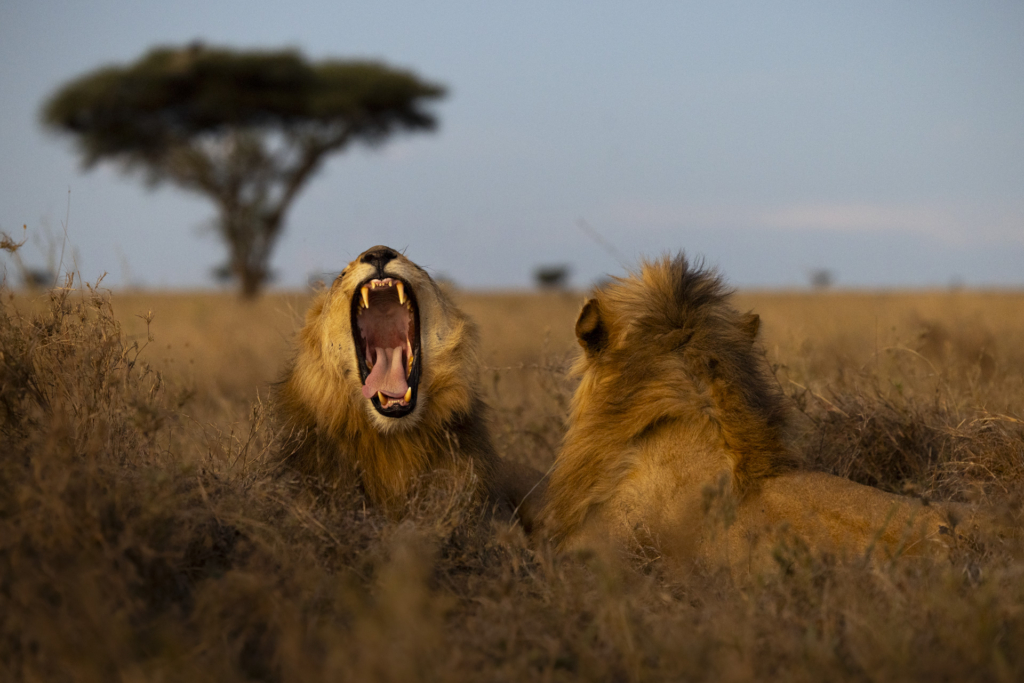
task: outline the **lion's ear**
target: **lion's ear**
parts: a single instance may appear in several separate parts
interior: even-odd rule
[[[758,314],[757,314],[751,312],[744,315],[741,322],[741,328],[744,333],[752,342],[756,339],[760,326],[760,319]]]
[[[579,344],[590,354],[598,353],[606,345],[608,336],[604,323],[601,317],[600,309],[596,299],[590,299],[584,305],[576,322],[575,331]]]

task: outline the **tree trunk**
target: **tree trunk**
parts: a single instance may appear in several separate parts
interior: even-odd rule
[[[263,285],[264,277],[262,272],[257,272],[250,268],[246,268],[239,276],[241,286],[240,293],[241,298],[248,301],[253,301],[258,298]]]
[[[254,207],[243,206],[230,209],[222,205],[221,228],[221,235],[226,242],[230,253],[229,272],[231,277],[237,279],[240,286],[240,298],[251,301],[258,298],[263,287],[269,279],[269,261],[273,246],[279,233],[281,221],[275,217],[264,214]]]
[[[232,257],[232,272],[240,286],[239,295],[246,300],[254,300],[259,297],[262,289],[268,279],[268,265],[270,250],[263,240],[258,236],[253,240],[247,240],[231,245]]]

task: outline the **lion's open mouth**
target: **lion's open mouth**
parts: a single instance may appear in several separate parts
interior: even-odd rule
[[[415,408],[421,366],[419,329],[419,314],[413,289],[409,284],[397,278],[390,277],[382,279],[368,279],[357,288],[351,304],[353,334],[363,394],[380,414],[389,417],[405,417]]]

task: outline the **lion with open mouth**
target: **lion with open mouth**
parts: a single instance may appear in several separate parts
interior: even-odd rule
[[[538,494],[530,495],[542,475],[528,467],[504,460],[495,453],[487,428],[486,409],[479,387],[478,333],[474,324],[420,267],[394,249],[377,245],[357,257],[311,305],[299,336],[296,356],[276,395],[287,433],[281,455],[286,463],[301,474],[336,481],[353,474],[371,502],[390,510],[400,508],[417,478],[440,468],[471,467],[484,495],[506,515],[517,511],[525,527],[530,526]]]

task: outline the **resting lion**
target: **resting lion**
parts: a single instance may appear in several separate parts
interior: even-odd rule
[[[545,529],[563,550],[604,544],[652,546],[667,560],[744,570],[769,568],[781,542],[805,544],[812,550],[852,559],[879,548],[892,555],[942,552],[949,535],[943,513],[930,506],[820,472],[802,471],[785,442],[787,408],[756,341],[759,316],[739,313],[728,304],[729,294],[715,273],[689,266],[683,255],[644,263],[637,274],[613,281],[585,304],[576,323],[576,336],[584,351],[575,368],[582,380],[573,397],[568,430],[550,478],[544,515]]]
[[[299,336],[296,356],[278,390],[277,403],[288,435],[281,453],[285,462],[300,473],[335,481],[353,475],[372,503],[393,511],[405,501],[414,480],[434,469],[471,466],[487,498],[508,514],[517,509],[525,527],[531,524],[536,495],[526,498],[542,475],[529,468],[505,461],[496,454],[487,430],[486,409],[479,390],[478,334],[475,325],[461,312],[422,268],[389,247],[375,246],[357,257],[311,305]]]

